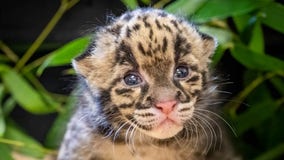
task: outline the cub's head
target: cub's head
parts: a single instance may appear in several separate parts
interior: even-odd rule
[[[160,139],[170,138],[174,136],[186,127],[198,105],[198,99],[202,98],[207,80],[208,67],[209,59],[215,48],[215,42],[213,38],[197,31],[196,28],[184,20],[176,17],[163,11],[154,9],[140,9],[127,13],[116,19],[109,25],[98,30],[95,36],[95,40],[86,53],[78,57],[74,60],[73,64],[77,73],[83,77],[91,91],[95,103],[92,107],[100,114],[103,114],[112,126],[117,128],[132,127],[149,136]]]

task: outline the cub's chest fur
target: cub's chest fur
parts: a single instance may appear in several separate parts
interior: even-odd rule
[[[104,157],[101,159],[118,160],[123,160],[121,159],[130,160],[183,160],[184,158],[179,151],[173,148],[170,149],[166,147],[162,147],[154,146],[150,144],[146,145],[144,144],[142,145],[136,144],[135,148],[130,148],[134,146],[129,146],[121,144],[114,144],[110,142],[105,142],[105,141],[101,143],[100,147],[94,147],[94,157],[92,158],[96,159],[96,155],[100,155],[100,157]],[[192,157],[188,157],[186,158],[192,159]]]
[[[212,108],[216,98],[217,88],[212,82],[211,74],[209,68],[210,58],[214,51],[216,46],[214,38],[199,32],[194,26],[183,19],[160,10],[147,8],[128,12],[117,18],[110,24],[99,29],[86,52],[74,59],[73,65],[80,79],[80,84],[78,107],[70,122],[58,156],[58,160],[104,160],[127,159],[160,160],[230,159],[232,153],[224,136],[222,128],[218,121],[219,117]],[[220,155],[218,151],[225,153]]]

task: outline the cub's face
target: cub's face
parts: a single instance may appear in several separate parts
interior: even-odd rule
[[[108,119],[112,124],[118,128],[122,128],[129,125],[134,128],[145,134],[155,138],[162,139],[173,137],[183,129],[188,123],[192,117],[195,109],[198,98],[202,95],[207,76],[209,57],[212,53],[215,47],[215,43],[212,38],[199,33],[195,28],[184,21],[162,11],[148,9],[150,10],[138,10],[125,14],[116,20],[110,25],[102,29],[98,32],[93,47],[89,48],[89,52],[77,58],[74,62],[75,70],[84,77],[93,94],[97,102],[95,106],[89,106],[98,108]]]

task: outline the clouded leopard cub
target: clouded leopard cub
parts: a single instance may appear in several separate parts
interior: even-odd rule
[[[94,41],[86,52],[73,61],[73,65],[81,80],[81,89],[77,111],[71,120],[59,153],[58,160],[174,160],[233,159],[231,149],[224,137],[218,121],[220,117],[213,111],[211,102],[216,98],[216,86],[212,84],[208,67],[211,57],[217,44],[213,38],[200,32],[192,25],[183,19],[167,13],[161,10],[147,8],[125,13],[107,26],[100,28],[95,35]]]

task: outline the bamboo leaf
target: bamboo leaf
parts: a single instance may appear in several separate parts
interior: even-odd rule
[[[72,41],[68,43],[62,47],[52,52],[50,55],[43,63],[39,68],[37,72],[38,75],[42,74],[43,70],[48,67],[57,66],[67,65],[71,64],[71,60],[76,56],[85,50],[90,41],[90,37],[89,36],[85,36]]]
[[[242,33],[247,26],[249,22],[250,18],[251,20],[251,15],[247,14],[243,14],[243,15],[234,16],[233,19],[235,25],[238,32],[241,33]]]
[[[284,15],[284,6],[278,3],[275,2],[263,8],[262,13],[263,11],[263,17],[262,22],[266,25],[282,33],[284,33],[284,23],[283,19]]]
[[[204,25],[201,25],[199,28],[200,31],[204,33],[208,34],[214,37],[218,40],[218,42],[220,45],[228,43],[232,41],[233,37],[233,33],[228,30],[220,28],[212,27]]]
[[[265,152],[256,158],[254,159],[257,160],[270,160],[280,158],[280,156],[284,155],[284,145],[283,143]]]
[[[125,5],[126,6],[130,9],[132,10],[138,7],[138,3],[137,0],[121,0]]]
[[[7,117],[14,108],[16,106],[16,102],[14,98],[12,97],[10,97],[6,99],[3,105],[3,111],[4,117]]]
[[[203,5],[209,0],[180,0],[173,2],[173,3],[165,8],[165,10],[172,13],[179,14],[183,15],[190,16],[196,12],[196,11]]]
[[[256,53],[264,53],[264,40],[263,33],[261,25],[262,24],[258,21],[257,21],[254,26],[252,31],[252,35],[250,39],[249,46],[250,50],[251,50]]]
[[[280,72],[284,71],[284,61],[281,60],[276,58],[269,55],[259,54],[254,52],[250,50],[246,47],[245,46],[237,43],[231,51],[232,54],[235,59],[245,66],[250,69],[262,71],[271,71],[275,72],[280,71]]]
[[[10,147],[4,144],[1,144],[0,142],[0,153],[1,157],[0,155],[0,160],[14,160],[11,155],[12,155],[11,152],[12,152]]]
[[[4,134],[6,126],[3,112],[1,106],[0,109],[0,136],[1,138]]]
[[[210,0],[202,6],[196,13],[194,17],[194,21],[197,22],[201,23],[202,22],[206,22],[215,19],[223,19],[228,17],[233,16],[244,14],[261,7],[265,5],[272,0]]]
[[[70,119],[70,118],[73,113],[74,109],[74,105],[76,100],[75,98],[71,96],[68,100],[66,105],[65,108],[66,108],[65,112],[60,113],[57,117],[48,133],[46,137],[45,144],[47,147],[54,148],[58,148],[62,140],[67,127],[67,124]]]
[[[271,79],[270,80],[273,85],[277,90],[280,94],[284,96],[284,83],[283,79],[282,79],[278,77],[275,77]]]
[[[276,103],[273,101],[265,101],[263,102],[258,104],[254,104],[249,110],[244,113],[243,113],[238,117],[237,118],[234,123],[235,123],[236,130],[239,135],[243,134],[247,130],[260,124],[264,121],[272,116],[275,112],[278,107]],[[253,117],[255,118],[252,118]]]
[[[17,128],[13,126],[15,125],[11,123],[10,122],[8,126],[7,124],[7,129],[5,135],[6,138],[12,140],[20,142],[19,144],[21,144],[20,146],[16,146],[15,149],[21,153],[23,153],[23,154],[38,158],[42,158],[45,155],[43,150],[41,144]]]
[[[2,79],[4,84],[7,88],[13,97],[21,107],[31,113],[38,114],[43,114],[50,113],[55,111],[55,109],[51,107],[44,103],[44,101],[39,93],[20,75],[15,71],[11,69],[2,73]]]

